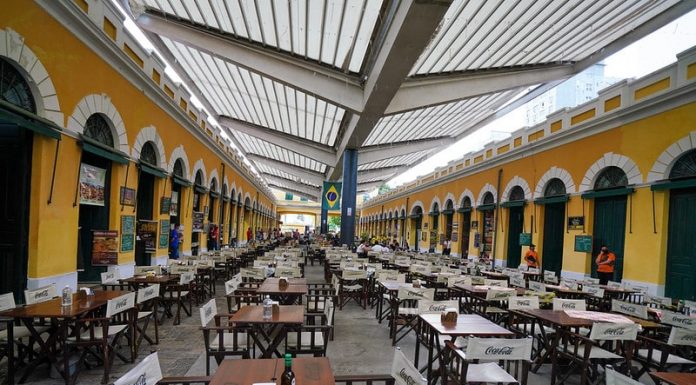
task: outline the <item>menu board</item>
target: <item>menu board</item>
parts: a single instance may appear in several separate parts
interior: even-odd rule
[[[527,246],[531,245],[532,234],[530,233],[520,233],[519,236],[519,245],[522,246]]]
[[[482,244],[483,251],[484,251],[490,254],[492,251],[492,246],[494,234],[494,210],[487,210],[483,211],[484,215],[483,225]]]
[[[137,231],[139,241],[143,242],[146,252],[153,253],[156,251],[157,233],[157,221],[143,220],[139,220],[137,226],[138,226]]]
[[[168,220],[161,220],[160,223],[159,241],[158,243],[159,249],[167,249],[168,247],[169,239],[170,221]]]
[[[582,252],[589,253],[592,251],[592,237],[588,235],[575,235],[574,251],[578,252]]]
[[[91,262],[93,266],[114,265],[118,264],[118,231],[114,230],[102,231],[97,231],[93,231],[92,248],[92,253]]]
[[[198,212],[194,211],[192,214],[192,232],[203,232],[204,213],[202,212]]]
[[[170,215],[171,203],[172,198],[168,197],[161,197],[160,202],[160,214],[165,214]]]
[[[133,251],[134,249],[135,220],[135,216],[129,215],[121,215],[121,241],[120,252],[126,252]]]

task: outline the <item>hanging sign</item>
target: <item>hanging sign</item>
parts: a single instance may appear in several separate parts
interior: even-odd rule
[[[578,252],[582,252],[589,253],[592,251],[592,237],[588,235],[575,235],[574,251]]]
[[[192,214],[192,232],[203,232],[204,213],[202,212],[195,212],[195,210]]]
[[[568,217],[568,229],[571,230],[584,230],[584,216],[570,216],[572,217]]]
[[[80,204],[100,206],[104,206],[105,200],[105,188],[106,170],[83,163],[81,163],[80,168],[79,182],[80,190]]]
[[[471,230],[478,230],[479,222],[477,221],[472,221],[471,224]]]
[[[519,236],[519,245],[522,246],[527,246],[531,245],[532,234],[530,233],[520,233]]]
[[[457,242],[458,240],[458,233],[457,231],[453,231],[451,235],[451,241],[453,242]]]
[[[164,214],[171,215],[170,213],[171,209],[171,198],[169,197],[161,197],[160,202],[160,214]]]
[[[172,216],[177,216],[178,208],[178,201],[179,195],[177,191],[172,191],[169,211],[169,215]]]
[[[135,216],[129,215],[122,215],[121,218],[121,233],[120,252],[126,252],[133,251],[134,249],[135,220]]]
[[[169,243],[169,242],[170,220],[161,220],[160,222],[159,241],[158,243],[159,249],[168,249]]]
[[[133,189],[122,186],[120,188],[120,203],[121,205],[134,207],[136,203],[135,201],[136,197],[136,191]]]
[[[322,207],[322,209],[329,210],[340,210],[340,196],[341,192],[342,184],[341,182],[323,182]]]
[[[138,240],[144,243],[144,245],[146,252],[154,253],[156,251],[157,233],[157,221],[143,220],[139,220],[137,226],[137,232]]]
[[[93,231],[92,248],[92,266],[116,265],[118,262],[118,240],[119,234],[117,230],[99,231]]]

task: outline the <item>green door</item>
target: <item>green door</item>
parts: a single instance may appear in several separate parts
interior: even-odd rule
[[[565,203],[554,203],[544,205],[544,226],[542,254],[541,257],[543,270],[554,271],[558,276],[562,270],[563,250],[563,241],[565,225]]]
[[[520,206],[516,207],[511,207],[508,209],[509,213],[509,218],[507,249],[506,257],[508,262],[508,267],[515,268],[520,265],[521,257],[521,247],[519,243],[519,234],[523,232],[524,210],[524,206]]]
[[[462,258],[467,258],[469,253],[468,254],[470,240],[471,220],[471,212],[466,210],[463,214],[462,228],[460,240],[461,248],[461,254]]]
[[[596,278],[596,266],[594,263],[594,258],[599,252],[601,245],[605,244],[616,256],[614,281],[620,281],[622,277],[623,258],[625,234],[627,195],[626,195],[595,199],[594,206],[593,244],[592,261],[592,276]]]
[[[690,300],[696,300],[696,279],[693,274],[696,269],[696,241],[694,241],[694,233],[696,229],[696,189],[673,190],[670,193],[670,209],[669,213],[666,284],[666,296]]]
[[[111,181],[111,161],[86,152],[83,152],[81,161],[86,164],[106,170],[105,176],[104,195],[104,205],[102,206],[80,204],[78,220],[79,225],[78,258],[78,282],[100,282],[100,274],[108,269],[104,266],[92,266],[92,257],[93,231],[97,230],[109,230],[109,217]]]

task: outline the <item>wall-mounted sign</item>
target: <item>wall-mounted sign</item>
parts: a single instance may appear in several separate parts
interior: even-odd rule
[[[120,204],[126,206],[135,206],[136,202],[135,203],[136,197],[136,190],[132,189],[122,186],[121,185],[120,190]]]
[[[471,229],[473,230],[477,230],[479,225],[479,222],[477,221],[472,221],[471,224]]]
[[[195,212],[195,210],[192,214],[192,232],[202,232],[203,230],[204,214],[203,212]]]
[[[451,241],[453,242],[457,242],[458,240],[458,233],[457,231],[453,231],[451,235]]]
[[[157,244],[157,234],[158,236],[157,228],[158,224],[157,221],[139,220],[137,224],[137,231],[138,241],[143,242],[146,252],[152,253],[156,252]]]
[[[177,191],[172,191],[171,195],[170,210],[169,215],[172,216],[177,216],[178,208],[178,200],[179,195]]]
[[[171,206],[171,198],[169,197],[161,197],[160,202],[160,214],[165,214],[172,215],[170,214]]]
[[[429,225],[426,221],[424,224],[423,222],[423,229],[428,229]]]
[[[159,249],[167,249],[169,245],[168,246],[169,241],[170,221],[168,220],[161,220],[160,223],[159,240],[158,245]]]
[[[527,246],[531,245],[532,235],[531,233],[520,233],[519,236],[519,245],[522,246]]]
[[[568,217],[568,229],[571,230],[584,230],[584,216],[572,216]]]
[[[92,250],[92,266],[115,265],[118,263],[118,241],[119,233],[115,230],[110,230],[106,231],[93,231]]]
[[[89,165],[90,164],[81,163],[80,168],[79,180],[80,204],[100,206],[104,206],[105,200],[105,186],[106,170],[101,168]]]
[[[120,252],[129,252],[134,250],[135,219],[135,216],[129,215],[121,215],[121,229]]]
[[[588,253],[592,252],[592,236],[586,235],[575,235],[574,250],[577,252],[583,252]]]

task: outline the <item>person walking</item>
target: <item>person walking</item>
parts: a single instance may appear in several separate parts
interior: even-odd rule
[[[449,256],[451,251],[451,241],[448,237],[443,243],[443,248],[442,255],[445,256]]]
[[[606,245],[601,245],[600,252],[594,261],[597,265],[597,274],[600,281],[600,285],[606,285],[609,281],[614,279],[614,273],[615,263],[616,257],[614,253],[610,251]]]
[[[253,233],[252,232],[251,227],[248,227],[246,234],[247,238],[247,240],[248,242],[252,240]]]
[[[171,227],[170,234],[170,258],[177,260],[179,259],[179,247],[180,239],[179,228],[179,224],[175,224]]]
[[[538,268],[539,266],[539,258],[538,254],[535,250],[535,246],[534,244],[530,244],[529,249],[525,255],[524,259],[527,264],[528,269],[529,268]]]

